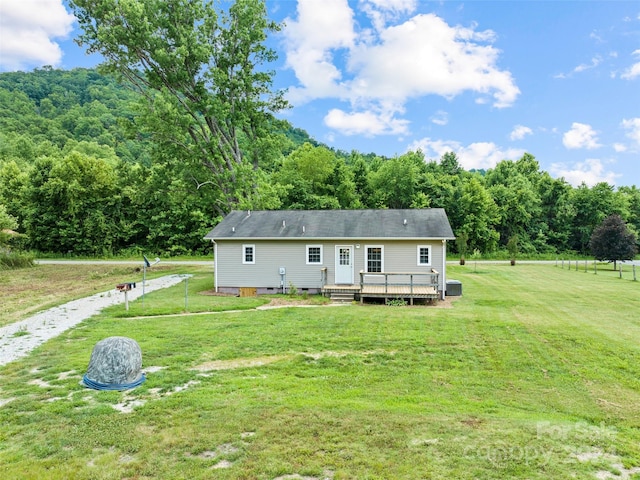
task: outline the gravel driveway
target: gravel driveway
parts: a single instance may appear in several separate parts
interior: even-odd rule
[[[31,351],[48,340],[57,336],[86,319],[98,313],[104,308],[125,302],[124,294],[113,289],[74,301],[46,310],[19,322],[0,328],[0,366],[27,355]],[[145,293],[175,285],[183,281],[187,275],[171,275],[145,281]],[[142,296],[142,286],[140,283],[137,288],[129,291],[128,296],[130,301]]]

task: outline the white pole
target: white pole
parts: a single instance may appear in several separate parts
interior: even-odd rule
[[[441,300],[445,300],[446,290],[446,250],[447,245],[445,240],[443,238],[442,243],[443,252],[442,255],[443,260],[442,267],[443,265],[442,270],[443,274],[441,279],[442,283]],[[439,284],[436,288],[436,291],[439,287]]]

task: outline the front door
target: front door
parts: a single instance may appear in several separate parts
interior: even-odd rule
[[[353,246],[338,246],[336,248],[336,257],[335,280],[335,284],[346,284],[353,285],[353,272],[354,268],[353,251]]]

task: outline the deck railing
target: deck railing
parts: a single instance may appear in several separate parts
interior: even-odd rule
[[[409,287],[409,294],[414,294],[414,288],[421,287],[429,287],[434,288],[437,293],[439,282],[439,272],[433,269],[429,272],[390,272],[368,273],[360,270],[360,289],[363,293],[367,286],[385,287],[383,293],[392,293],[393,287]]]

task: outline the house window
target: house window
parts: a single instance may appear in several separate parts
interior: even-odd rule
[[[383,246],[368,246],[365,248],[366,256],[366,272],[371,273],[376,273],[383,272]]]
[[[418,245],[417,248],[417,266],[431,266],[431,246]]]
[[[339,265],[344,266],[350,266],[351,264],[351,249],[348,247],[340,247],[339,250]]]
[[[306,245],[306,264],[323,264],[323,252],[322,245]]]
[[[243,258],[243,264],[255,264],[255,245],[243,245],[243,255],[242,260]]]

